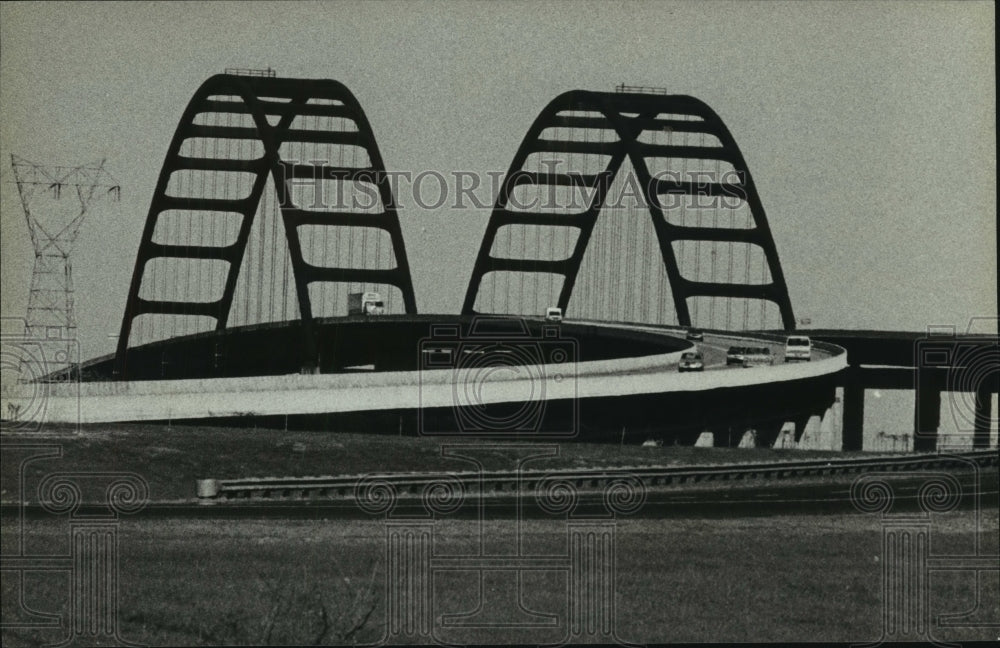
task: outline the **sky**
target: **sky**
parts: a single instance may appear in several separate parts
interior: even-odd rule
[[[611,91],[619,83],[662,87],[702,99],[719,113],[743,151],[767,212],[797,317],[808,317],[814,327],[917,330],[944,323],[964,331],[971,317],[996,315],[996,241],[995,20],[992,2],[844,2],[374,3],[6,3],[0,4],[0,158],[4,164],[0,197],[2,312],[5,317],[25,315],[33,256],[23,213],[11,184],[10,153],[44,164],[77,164],[103,158],[122,187],[122,201],[94,209],[82,231],[73,260],[79,333],[85,358],[110,352],[118,329],[143,225],[168,142],[191,95],[206,78],[228,67],[276,69],[280,76],[336,79],[348,85],[366,111],[390,171],[505,171],[530,123],[553,96],[571,89]],[[409,201],[399,213],[421,312],[458,313],[489,209],[425,209]]]

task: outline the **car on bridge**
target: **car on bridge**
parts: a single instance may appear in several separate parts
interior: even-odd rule
[[[773,365],[774,359],[769,347],[749,347],[745,356],[743,366],[746,367]]]
[[[789,336],[786,341],[784,356],[786,362],[800,360],[811,361],[811,352],[812,346],[810,338],[806,336]]]
[[[701,352],[695,351],[683,352],[678,365],[678,372],[704,371],[704,361]]]
[[[738,346],[730,346],[727,352],[726,363],[728,365],[744,365],[746,354],[746,347]]]
[[[545,320],[548,322],[557,323],[561,323],[563,319],[563,312],[561,308],[557,307],[547,307],[545,315]]]
[[[772,365],[774,361],[773,357],[768,347],[759,347],[733,346],[728,349],[726,363],[728,365],[737,365],[745,367],[749,367],[767,365]]]
[[[699,329],[689,329],[686,335],[686,339],[690,341],[704,341],[704,336],[703,332]]]

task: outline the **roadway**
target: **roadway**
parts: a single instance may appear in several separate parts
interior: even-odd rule
[[[477,370],[449,369],[300,374],[158,380],[75,382],[43,385],[44,415],[49,423],[91,423],[313,414],[415,411],[434,408],[451,409],[460,404],[455,390],[464,385],[477,406],[532,401],[566,401],[712,392],[721,389],[739,390],[775,383],[789,384],[830,377],[847,366],[846,353],[833,345],[814,346],[812,363],[783,363],[783,337],[753,334],[736,335],[707,330],[698,345],[706,355],[708,372],[678,373],[677,364],[685,348],[665,352],[647,351],[642,355],[538,365],[518,365],[499,372],[487,361]],[[776,360],[775,365],[724,371],[726,351],[731,345],[768,346]],[[571,321],[566,324],[578,324],[685,339],[686,330],[645,324]],[[724,402],[735,403],[732,394]]]
[[[745,369],[744,367],[726,364],[728,349],[732,346],[746,346],[765,347],[769,349],[776,365],[785,363],[783,336],[772,334],[763,334],[749,333],[743,336],[726,333],[703,331],[704,339],[699,341],[686,340],[688,329],[631,323],[617,323],[598,321],[581,321],[589,325],[632,329],[664,335],[688,341],[702,353],[706,371],[732,369]],[[813,347],[813,360],[822,360],[836,355],[819,348]],[[678,363],[673,363],[675,369]]]

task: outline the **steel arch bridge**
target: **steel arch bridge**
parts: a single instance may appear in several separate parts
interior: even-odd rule
[[[211,77],[194,93],[175,131],[154,192],[138,252],[115,356],[116,375],[125,377],[129,347],[144,342],[143,315],[201,319],[198,333],[272,321],[301,326],[301,365],[306,372],[319,365],[316,318],[330,315],[316,286],[331,284],[392,287],[400,292],[406,315],[416,313],[415,295],[390,180],[367,117],[350,91],[339,82],[225,74]],[[708,329],[733,329],[727,316],[725,325],[715,326],[715,300],[761,302],[761,326],[744,328],[766,329],[764,305],[776,306],[782,328],[792,330],[795,322],[784,276],[758,192],[739,148],[717,113],[692,96],[572,91],[555,98],[535,120],[521,144],[503,182],[481,245],[461,311],[466,315],[487,312],[478,307],[485,278],[497,272],[562,276],[560,291],[547,302],[568,309],[575,290],[598,295],[619,292],[608,284],[590,285],[580,271],[603,212],[613,210],[609,197],[617,180],[634,179],[643,207],[646,232],[611,231],[614,239],[642,241],[661,286],[641,281],[633,260],[637,250],[604,248],[597,275],[609,272],[613,261],[625,258],[642,293],[633,302],[658,299],[661,309],[670,302],[679,325],[698,325],[698,299],[710,298],[713,311]],[[572,247],[566,234],[564,255],[560,258],[550,237],[550,258],[520,254],[503,253],[501,232],[513,226],[577,233]],[[518,205],[517,191],[581,191],[585,208],[561,212]],[[367,184],[377,204],[359,211],[341,203],[331,207],[323,193],[328,183]],[[545,155],[563,156],[568,170],[531,168],[530,159]],[[716,247],[729,250],[729,277],[716,276]],[[507,306],[500,314],[537,313],[527,302],[523,279],[519,305]],[[154,322],[150,341],[189,334],[187,324],[156,333]],[[711,273],[707,281],[697,276],[706,250],[711,249]],[[376,240],[374,250],[366,239],[368,231],[386,238],[387,264]],[[272,235],[258,231],[266,219],[268,198],[272,199]],[[573,157],[598,160],[594,170],[574,168]],[[695,253],[693,277],[685,264],[685,242]],[[336,233],[331,251],[327,233],[349,231],[346,251]],[[715,216],[707,221],[699,214],[707,207],[690,201],[708,200]],[[736,265],[746,265],[742,280],[733,271],[737,248],[745,250]],[[628,315],[614,312],[602,319],[629,320]],[[687,208],[699,211],[696,224],[689,222]],[[280,265],[290,277],[274,279]],[[756,260],[761,270],[751,274],[751,261]],[[269,304],[278,314],[260,314]]]
[[[377,143],[364,111],[352,93],[341,82],[220,74],[206,80],[190,100],[172,138],[156,185],[137,256],[115,355],[115,373],[123,376],[134,320],[144,314],[213,318],[215,331],[226,329],[233,307],[237,285],[258,207],[263,213],[269,175],[273,180],[276,210],[280,210],[287,253],[302,325],[303,367],[316,366],[316,346],[313,301],[309,285],[330,282],[389,285],[400,290],[406,314],[416,313],[416,301],[395,202]],[[340,262],[332,268],[325,248],[315,260],[305,248],[302,228],[320,228],[324,247],[330,228],[347,228],[351,235],[349,255],[353,258],[356,246],[354,232],[373,230],[374,246],[365,238],[360,254],[362,264]],[[341,200],[331,209],[321,191],[328,182],[368,183],[369,209],[351,210]],[[162,268],[158,279],[151,265],[165,260],[198,265],[197,271]],[[200,264],[222,261],[226,266],[212,278],[202,278]],[[260,239],[261,278],[267,262],[272,276],[277,272],[277,260],[265,261],[264,238]],[[388,255],[385,267],[364,267],[374,247],[376,262]],[[274,256],[279,238],[276,223],[271,243]],[[313,188],[311,205],[298,189]],[[382,236],[387,234],[386,256],[379,247]],[[335,239],[336,257],[341,256],[341,239]]]
[[[103,380],[129,381],[283,376],[311,366],[333,373],[371,366],[373,371],[400,371],[418,362],[411,337],[397,334],[445,318],[453,330],[476,314],[484,277],[504,269],[525,274],[559,273],[566,278],[554,303],[566,309],[576,287],[602,211],[627,161],[647,200],[641,212],[658,254],[680,325],[691,326],[699,311],[687,309],[687,301],[696,298],[751,299],[777,306],[784,329],[793,329],[795,322],[778,256],[756,188],[737,145],[719,117],[701,101],[685,96],[573,91],[555,98],[534,122],[512,162],[492,212],[463,305],[464,316],[416,316],[415,298],[393,194],[372,130],[355,97],[339,82],[225,74],[212,77],[195,92],[174,134],[156,186],[135,265],[116,353],[38,378],[46,382],[66,382],[66,420],[79,420],[79,378],[96,384],[91,394],[99,405],[106,396],[136,415],[129,384],[107,387]],[[873,388],[915,391],[913,448],[936,448],[944,393],[973,395],[957,412],[973,434],[973,447],[990,447],[995,421],[990,394],[997,394],[997,336],[976,334],[946,336],[894,331],[807,330],[816,341],[832,343],[849,352],[848,367],[832,377],[843,389],[843,448],[860,451],[864,445],[864,391]],[[309,288],[344,283],[385,285],[399,291],[406,315],[378,323],[331,318]],[[686,277],[684,241],[759,248],[763,267],[760,281],[734,281],[732,260],[727,280]],[[521,224],[580,233],[561,259],[496,254],[501,229]],[[546,190],[593,188],[583,212],[559,213],[514,205],[517,191],[525,187]],[[675,198],[733,198],[747,214],[742,227],[734,216],[691,224],[665,204]],[[366,208],[330,207],[316,192],[333,181],[368,184],[378,203]],[[605,157],[598,170],[532,171],[528,158],[546,153]],[[152,339],[143,341],[142,316],[161,315],[211,320],[210,329],[151,331]],[[162,260],[222,264],[221,278],[156,270]],[[661,322],[629,322],[614,318],[626,328],[679,332]],[[609,323],[580,321],[569,326],[582,326],[590,340]],[[621,352],[620,344],[588,345],[588,353]],[[368,231],[386,235],[386,246],[365,242]],[[821,401],[833,392],[812,386],[807,395]],[[658,406],[623,408],[639,414],[671,409]],[[349,236],[334,236],[332,253],[325,233],[341,227]],[[272,294],[269,303],[261,298],[268,270]],[[704,174],[697,161],[715,163],[715,174]],[[771,399],[742,394],[754,407]],[[313,187],[312,205],[297,190]],[[270,235],[259,227],[272,212]],[[595,416],[613,410],[597,401]],[[728,338],[726,325],[708,333]],[[322,230],[322,237],[300,231],[310,227]],[[728,178],[719,173],[719,164],[729,164]],[[656,286],[646,285],[647,294],[657,299]],[[243,185],[227,175],[248,175]],[[350,409],[357,405],[356,392],[350,392]],[[790,395],[784,385],[770,394]],[[766,330],[747,337],[767,339]],[[283,260],[290,275],[279,276]],[[157,408],[171,399],[155,397]],[[804,398],[793,394],[797,408]]]
[[[550,303],[568,309],[585,254],[611,186],[626,159],[631,163],[651,219],[679,325],[693,325],[688,299],[703,297],[765,300],[777,305],[783,329],[794,330],[795,320],[779,258],[758,192],[740,149],[719,116],[705,103],[690,96],[628,93],[606,93],[577,90],[563,93],[548,104],[530,127],[514,157],[498,194],[473,270],[462,309],[464,315],[482,311],[484,277],[496,272],[545,273],[563,276],[561,288]],[[733,281],[731,259],[729,282],[715,279],[715,251],[712,255],[713,278],[707,281],[686,277],[678,260],[685,241],[744,244],[747,273],[746,282]],[[499,231],[508,227],[531,226],[558,230],[577,229],[575,244],[566,243],[566,255],[542,259],[494,252],[502,246]],[[677,222],[668,201],[693,199],[728,200],[731,206],[749,210],[744,227],[726,226],[714,224]],[[583,201],[584,210],[555,212],[536,205],[512,207],[517,190],[526,186],[551,192],[561,188],[592,191]],[[528,158],[540,154],[563,156],[600,156],[607,161],[594,172],[574,170],[570,160],[567,172],[532,170]],[[763,272],[771,280],[754,283],[748,278],[752,248],[762,251]],[[704,162],[714,163],[715,171],[705,170]],[[658,134],[665,133],[666,143],[659,143]],[[720,173],[721,164],[727,165],[726,174]],[[678,143],[676,134],[683,136],[683,143]]]

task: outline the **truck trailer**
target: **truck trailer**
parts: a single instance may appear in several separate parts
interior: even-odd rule
[[[384,304],[379,293],[375,292],[356,292],[348,294],[348,316],[359,315],[369,316],[378,315],[383,315],[385,312]]]

